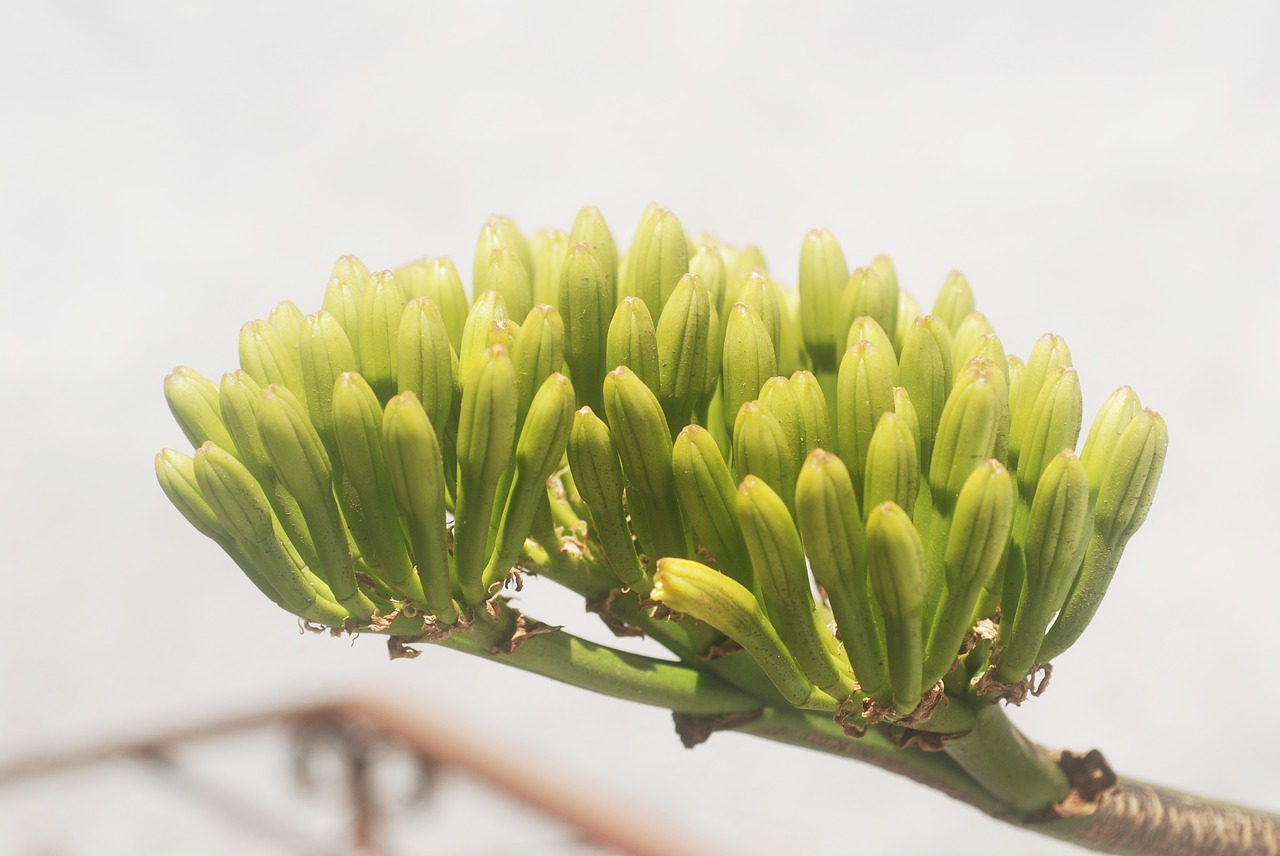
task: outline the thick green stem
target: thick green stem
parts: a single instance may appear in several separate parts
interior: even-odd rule
[[[1029,813],[1046,809],[1065,798],[1071,787],[1065,773],[1048,751],[1030,742],[1012,724],[1001,708],[994,704],[980,704],[975,711],[974,728],[967,734],[944,743],[947,754],[998,800],[1016,812]]]
[[[618,650],[584,640],[559,630],[540,632],[538,624],[502,605],[497,622],[481,616],[471,631],[451,635],[441,643],[445,646],[546,676],[578,687],[614,697],[695,715],[711,715],[755,710],[761,706],[759,701],[714,676],[676,663]]]

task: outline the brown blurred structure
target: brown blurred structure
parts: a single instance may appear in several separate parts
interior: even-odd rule
[[[374,768],[389,748],[404,753],[416,763],[423,791],[438,771],[458,771],[565,827],[572,839],[597,846],[602,851],[639,856],[688,856],[710,853],[662,824],[649,824],[616,808],[624,800],[610,800],[596,788],[589,792],[533,766],[516,761],[492,747],[464,737],[418,713],[384,700],[345,698],[316,704],[265,711],[183,727],[164,733],[76,750],[36,754],[0,765],[0,788],[35,778],[70,772],[111,761],[134,760],[166,779],[174,790],[232,822],[238,830],[271,840],[296,853],[355,853],[367,856],[391,856],[382,835],[384,821],[390,816],[373,781]],[[202,779],[176,757],[177,749],[194,743],[262,730],[278,730],[294,740],[293,781],[304,788],[310,784],[311,757],[321,747],[340,758],[345,797],[350,809],[350,838],[346,844],[317,846],[285,818],[278,818],[234,791]]]

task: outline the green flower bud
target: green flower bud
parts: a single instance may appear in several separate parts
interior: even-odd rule
[[[354,513],[360,517],[360,524],[351,530],[363,559],[377,577],[392,586],[416,604],[425,605],[420,584],[412,572],[412,566],[400,527],[391,480],[382,443],[382,409],[371,386],[356,372],[344,372],[336,379],[333,398],[335,440],[344,474],[359,503],[347,511],[348,519]]]
[[[468,384],[470,371],[489,346],[488,342],[492,325],[496,321],[504,321],[509,319],[507,302],[498,291],[486,291],[479,294],[467,317],[461,339],[461,348],[458,352],[459,364],[459,374],[464,388]]]
[[[908,332],[917,319],[923,315],[922,308],[913,296],[905,290],[899,290],[896,326],[891,330],[885,330],[890,334],[901,361],[901,357]]]
[[[868,510],[885,502],[893,502],[909,514],[915,505],[920,479],[917,442],[906,419],[890,410],[881,415],[868,447],[864,488],[864,506]]]
[[[510,352],[513,348],[521,326],[512,319],[503,319],[491,322],[485,344],[486,348],[498,346],[503,348]]]
[[[272,512],[260,487],[239,461],[212,443],[206,443],[196,452],[193,468],[195,478],[202,495],[216,516],[219,523],[234,539],[257,573],[257,578],[249,577],[262,591],[266,586],[276,592],[275,602],[293,613],[332,626],[341,626],[348,613],[334,604],[322,601],[314,588],[295,564],[274,522]]]
[[[448,423],[453,403],[454,379],[458,373],[458,359],[451,346],[443,318],[436,304],[427,297],[417,297],[409,301],[402,316],[396,338],[397,348],[397,388],[412,391],[427,413],[432,425],[444,426]]]
[[[697,276],[685,275],[680,281],[668,302],[656,330],[659,370],[659,399],[673,436],[690,421],[695,404],[702,398],[707,384],[706,374],[709,368],[708,353],[711,347],[711,297],[706,285]]]
[[[327,311],[322,310],[306,317],[304,330],[300,340],[300,354],[305,400],[310,420],[331,454],[337,454],[332,431],[332,393],[336,379],[342,372],[357,370],[357,361],[347,334],[334,316]]]
[[[425,296],[438,307],[446,327],[450,344],[455,351],[460,351],[463,330],[470,306],[462,280],[452,260],[448,257],[432,258],[427,257],[396,270],[396,280],[400,284],[407,300]]]
[[[897,295],[887,287],[876,270],[869,267],[856,269],[851,273],[842,295],[838,314],[837,342],[841,355],[853,341],[849,339],[849,331],[856,319],[863,316],[872,317],[882,329],[892,329],[891,321],[896,311]]]
[[[363,292],[363,284],[358,292],[350,280],[335,276],[328,281],[321,309],[332,317],[348,339],[348,344],[354,354],[358,354],[360,323],[359,318]],[[368,276],[367,271],[363,280],[367,282]]]
[[[1012,422],[1012,408],[1013,404],[1018,398],[1021,393],[1021,382],[1023,375],[1025,365],[1021,359],[1015,355],[1007,355],[1008,375],[1007,375],[1011,408],[1011,424]]]
[[[777,420],[781,428],[791,454],[789,470],[793,473],[798,473],[808,451],[803,415],[800,410],[800,404],[795,388],[788,378],[777,376],[766,381],[760,392],[759,404],[769,414]]]
[[[796,519],[814,577],[826,592],[846,653],[862,691],[879,704],[890,702],[889,677],[885,648],[870,595],[864,526],[854,488],[847,469],[835,454],[816,448],[808,456],[797,480],[796,497]]]
[[[1084,444],[1080,460],[1087,470],[1090,489],[1090,508],[1096,504],[1107,466],[1126,427],[1138,416],[1142,409],[1139,397],[1130,387],[1124,386],[1112,393],[1104,403],[1097,414]]]
[[[1032,415],[1035,403],[1043,386],[1057,369],[1071,365],[1070,353],[1065,342],[1061,337],[1046,333],[1034,345],[1019,379],[1017,398],[1010,401],[1011,419],[1009,443],[1010,462],[1016,469],[1028,434],[1032,427]]]
[[[563,369],[566,344],[565,325],[554,306],[543,304],[532,309],[519,329],[511,349],[511,355],[516,373],[519,400],[517,430],[522,425],[537,391],[541,388],[546,380]]]
[[[436,432],[427,413],[412,391],[406,391],[390,399],[382,415],[382,434],[391,486],[405,525],[413,555],[414,568],[428,612],[445,626],[454,624],[458,617],[452,597],[445,515],[445,479],[442,454]]]
[[[672,474],[672,442],[665,417],[657,398],[645,383],[629,368],[621,366],[606,374],[603,390],[607,417],[628,483],[627,499],[632,518],[646,553],[654,557],[687,555],[688,549]]]
[[[595,409],[602,409],[601,389],[605,373],[612,367],[607,364],[610,326],[614,316],[614,285],[598,256],[587,241],[578,241],[570,247],[563,265],[558,297],[565,321],[565,359],[581,402]]]
[[[259,320],[246,323],[241,329],[239,344],[240,367],[262,386],[278,384],[288,387],[295,395],[305,395],[302,379],[300,357],[297,349],[289,347],[268,321]]]
[[[222,546],[229,544],[234,548],[234,541],[201,493],[195,477],[192,458],[172,449],[164,449],[155,456],[155,466],[157,478],[166,495],[187,521],[199,532]],[[256,584],[260,576],[255,567],[247,571]],[[278,602],[274,589],[260,586],[265,592]]]
[[[569,237],[569,245],[586,242],[596,257],[601,267],[608,296],[603,302],[609,305],[616,304],[617,273],[618,261],[616,245],[611,232],[600,210],[595,206],[584,206],[576,216]]]
[[[927,472],[931,463],[934,445],[943,409],[952,391],[951,356],[950,337],[943,322],[932,316],[921,316],[914,320],[904,336],[900,364],[900,385],[906,389],[917,412],[922,468]]]
[[[896,331],[899,324],[899,308],[901,304],[901,293],[896,269],[890,257],[884,254],[875,256],[870,266],[880,278],[883,288],[887,291],[886,302],[889,316],[886,320],[881,322],[884,329],[887,333]],[[918,310],[908,320],[913,320],[919,314]]]
[[[658,561],[651,598],[675,611],[689,615],[713,627],[740,644],[753,658],[788,702],[797,707],[809,707],[817,701],[818,694],[750,591],[732,579],[695,561],[676,558],[663,558]]]
[[[733,257],[732,266],[734,270],[744,276],[754,272],[768,274],[768,266],[762,251],[758,246],[751,244],[741,249]]]
[[[867,521],[866,532],[867,558],[871,588],[883,616],[893,707],[902,716],[914,711],[920,700],[923,656],[922,621],[925,581],[924,552],[920,537],[906,512],[892,503],[884,503],[872,509]]]
[[[556,304],[560,298],[560,291],[564,265],[571,243],[568,232],[558,230],[542,230],[534,233],[529,242],[533,256],[532,285],[534,304]],[[612,303],[613,293],[611,288],[609,302]]]
[[[1008,360],[1001,341],[996,334],[992,333],[981,336],[973,343],[965,361],[956,367],[955,375],[958,376],[963,370],[964,365],[976,359],[986,359],[992,361],[1005,377],[1007,382],[1009,374]],[[959,353],[958,349],[955,353]]]
[[[966,277],[961,272],[952,270],[946,277],[940,289],[931,314],[944,322],[950,332],[954,334],[969,314],[974,311],[974,298],[971,287]]]
[[[828,651],[820,635],[826,628],[819,628],[801,541],[786,504],[766,483],[753,476],[749,476],[739,485],[736,504],[742,530],[763,597],[765,609],[784,643],[812,683],[835,697],[844,698],[854,693],[852,681]]]
[[[224,373],[219,388],[219,405],[225,424],[235,443],[236,455],[263,489],[289,541],[296,547],[303,562],[309,566],[318,566],[318,561],[310,535],[297,502],[277,477],[259,430],[257,419],[257,404],[262,390],[249,375],[240,370]]]
[[[478,294],[492,290],[501,294],[511,315],[516,318],[524,318],[533,306],[533,287],[527,271],[516,252],[509,248],[500,246],[493,249],[489,256],[482,260],[478,258],[475,270],[474,291]]]
[[[300,309],[291,301],[285,300],[278,304],[269,314],[268,322],[278,333],[287,350],[291,352],[297,351],[304,325],[304,316]]]
[[[1024,549],[1025,571],[1017,608],[1010,620],[1001,622],[1001,640],[1004,646],[996,674],[998,680],[1012,683],[1022,680],[1034,666],[1049,621],[1061,607],[1077,574],[1088,540],[1088,486],[1085,468],[1071,449],[1063,449],[1047,466],[1033,494]]]
[[[221,417],[218,390],[213,383],[189,367],[181,366],[174,369],[164,380],[164,394],[170,410],[189,442],[197,448],[208,440],[225,449],[235,449],[235,445]]]
[[[495,214],[488,217],[478,237],[473,269],[477,273],[490,262],[494,250],[503,249],[511,252],[527,276],[533,272],[534,263],[531,248],[527,240],[511,218]],[[477,287],[476,294],[486,289]],[[516,317],[523,317],[524,311]]]
[[[360,372],[377,394],[379,400],[384,402],[397,392],[397,336],[406,305],[404,294],[389,270],[372,275],[361,306],[359,339],[361,343],[359,355]]]
[[[511,358],[504,347],[485,349],[464,384],[457,439],[458,480],[454,525],[454,556],[456,577],[464,602],[469,605],[479,605],[489,596],[481,578],[488,558],[486,549],[495,496],[511,457],[515,436],[518,404],[517,381]]]
[[[335,263],[331,271],[330,277],[348,285],[357,297],[361,295],[368,284],[370,279],[370,273],[366,265],[355,255],[349,254],[340,257]]]
[[[570,469],[579,493],[590,511],[595,533],[599,539],[609,567],[622,585],[645,594],[651,586],[648,575],[640,563],[627,522],[623,496],[624,478],[618,453],[607,425],[588,407],[583,407],[575,413],[567,448]]]
[[[958,375],[969,360],[977,356],[978,345],[984,336],[996,333],[994,328],[987,316],[974,310],[968,314],[953,332],[952,344],[953,364],[953,376]]]
[[[1074,450],[1080,432],[1083,410],[1082,397],[1077,374],[1073,368],[1066,366],[1054,371],[1043,385],[1032,409],[1028,424],[1029,430],[1023,439],[1023,446],[1017,466],[1018,482],[1023,495],[1029,501],[1042,474],[1053,458],[1064,449]]]
[[[728,309],[727,296],[727,275],[723,258],[718,250],[714,246],[702,245],[689,259],[689,272],[700,277],[707,286],[712,298],[712,304],[717,313],[723,314]]]
[[[620,284],[619,297],[634,296],[643,300],[656,319],[660,320],[665,305],[680,279],[688,272],[688,246],[682,227],[674,214],[664,209],[651,207],[642,218],[628,252],[626,278]]]
[[[938,604],[929,634],[921,687],[926,690],[949,671],[957,656],[963,640],[973,623],[972,617],[980,597],[995,575],[1009,541],[1014,515],[1014,495],[1012,479],[1007,469],[992,458],[980,464],[969,475],[960,491],[943,556],[943,573],[938,576],[937,585],[945,584],[945,591],[938,593]]]
[[[675,490],[699,541],[715,558],[719,569],[749,590],[758,589],[750,559],[737,517],[735,482],[728,466],[709,432],[698,425],[688,425],[680,433],[673,444],[672,463]]]
[[[929,471],[929,482],[934,504],[948,517],[963,485],[976,466],[994,456],[1001,427],[1002,395],[1007,401],[1007,389],[1004,378],[990,361],[979,360],[968,363],[959,377],[942,410]]]
[[[1162,470],[1168,442],[1167,428],[1161,416],[1146,408],[1130,422],[1113,448],[1102,479],[1094,512],[1094,532],[1087,549],[1083,566],[1073,585],[1060,614],[1043,642],[1037,660],[1048,662],[1074,644],[1096,613],[1128,540],[1146,518]]]
[[[886,355],[887,361],[891,368],[891,372],[894,383],[898,384],[899,374],[899,366],[893,343],[878,322],[870,316],[860,316],[854,319],[847,332],[846,346],[863,341],[867,341],[874,345],[882,354]]]
[[[896,386],[891,369],[892,352],[886,354],[866,340],[850,344],[841,365],[837,381],[837,415],[836,420],[840,455],[850,470],[856,487],[861,495],[866,467],[867,453],[874,430],[882,415],[893,409],[893,388]]]
[[[917,452],[917,462],[920,462],[919,438],[920,432],[918,415],[907,391],[902,387],[893,387],[893,412],[903,419],[913,438]]]
[[[784,310],[779,287],[761,272],[752,272],[742,281],[734,296],[735,301],[748,305],[758,313],[768,334],[774,350],[775,361],[779,359],[781,354],[781,338],[784,326]]]
[[[790,377],[788,384],[796,395],[803,428],[803,452],[806,457],[812,450],[819,448],[832,450],[835,445],[835,437],[832,429],[829,409],[823,389],[815,375],[807,371],[797,371]]]
[[[796,473],[790,442],[779,421],[756,401],[743,403],[734,425],[732,445],[732,460],[735,473],[740,480],[752,475],[771,487],[775,492],[788,499],[786,505],[790,507],[789,499],[793,496]]]
[[[606,365],[616,368],[624,365],[635,373],[656,396],[660,389],[660,371],[655,327],[649,309],[641,298],[625,297],[614,312],[607,333]]]
[[[575,395],[572,385],[567,377],[557,372],[547,377],[532,400],[516,446],[514,474],[496,535],[496,546],[484,571],[483,583],[487,591],[500,584],[520,557],[538,505],[547,499],[547,482],[564,457],[574,419]]]
[[[747,304],[738,302],[731,309],[728,318],[721,364],[722,406],[726,422],[732,424],[744,403],[756,399],[765,381],[777,374],[776,351],[766,326],[759,313]]]
[[[358,618],[366,619],[373,614],[374,606],[357,586],[354,567],[346,539],[347,528],[335,500],[332,465],[318,435],[307,417],[304,408],[287,388],[274,384],[262,389],[257,407],[258,426],[267,452],[278,477],[297,501],[313,543],[319,563],[318,573],[331,590],[336,600]]]

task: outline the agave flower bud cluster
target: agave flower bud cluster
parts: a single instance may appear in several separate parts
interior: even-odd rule
[[[317,624],[413,635],[431,629],[465,632],[515,574],[535,570],[584,593],[627,591],[644,619],[659,607],[691,618],[682,655],[697,656],[732,639],[789,704],[828,710],[853,697],[888,718],[911,717],[931,695],[964,693],[979,673],[995,684],[1016,684],[1075,642],[1096,611],[1126,544],[1147,515],[1167,447],[1165,423],[1126,386],[1108,398],[1076,455],[1083,420],[1080,383],[1062,338],[1046,334],[1023,359],[1007,354],[961,273],[948,275],[928,315],[905,289],[885,255],[851,270],[834,234],[814,230],[802,242],[797,290],[778,283],[755,248],[739,249],[687,233],[673,213],[651,205],[622,255],[598,209],[584,208],[568,230],[524,235],[508,218],[490,217],[476,242],[472,298],[449,259],[426,259],[374,274],[351,255],[338,260],[317,312],[307,316],[289,302],[240,331],[240,366],[216,383],[185,367],[165,378],[165,395],[195,454],[164,450],[155,461],[162,487],[187,520],[222,547],[261,591],[286,610]],[[975,645],[974,627],[996,627]]]

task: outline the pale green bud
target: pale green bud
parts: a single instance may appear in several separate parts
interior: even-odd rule
[[[244,324],[240,331],[239,352],[241,368],[262,386],[278,384],[288,387],[295,395],[304,395],[305,388],[302,381],[300,357],[297,347],[291,348],[268,321],[257,320]]]
[[[744,403],[756,399],[765,381],[777,374],[776,351],[765,324],[756,310],[744,303],[739,302],[734,304],[729,314],[721,363],[722,405],[726,422],[732,423]]]
[[[798,707],[807,706],[815,695],[814,688],[789,649],[761,609],[753,594],[731,578],[695,561],[669,557],[658,560],[651,598],[674,611],[691,616],[710,625],[738,643],[749,653],[787,701]]]
[[[975,303],[971,286],[963,273],[953,270],[946,277],[940,289],[931,314],[940,319],[947,325],[949,331],[954,334],[969,314],[974,311]]]
[[[569,235],[569,245],[586,242],[594,253],[600,265],[605,285],[608,289],[608,296],[605,302],[611,305],[616,302],[618,256],[615,241],[601,211],[595,206],[584,206],[576,216]]]
[[[884,502],[893,502],[909,514],[914,507],[920,484],[920,477],[917,442],[907,421],[890,410],[881,415],[868,447],[862,506],[868,510]]]
[[[543,304],[533,308],[516,334],[511,349],[511,356],[516,373],[519,401],[517,426],[522,425],[535,395],[547,379],[563,370],[566,343],[565,326],[554,306]]]
[[[639,561],[627,522],[624,504],[624,478],[618,453],[607,425],[587,406],[576,411],[567,446],[568,460],[575,485],[591,513],[593,528],[603,548],[608,565],[623,586],[645,592],[651,585],[647,574]]]
[[[565,347],[564,360],[570,371],[580,402],[596,409],[602,409],[601,389],[605,373],[611,367],[607,365],[610,324],[614,316],[614,286],[598,255],[587,241],[578,241],[570,247],[562,269],[558,298],[565,324]]]
[[[1074,450],[1081,427],[1083,407],[1078,375],[1073,368],[1066,366],[1054,371],[1042,387],[1031,412],[1029,427],[1017,465],[1018,482],[1023,495],[1029,500],[1049,462],[1064,449]]]
[[[881,322],[885,331],[890,332],[896,331],[899,324],[899,309],[901,305],[901,291],[895,266],[888,255],[880,254],[875,257],[870,266],[878,275],[884,288],[887,292],[886,300],[889,317]],[[908,320],[914,320],[914,315]]]
[[[633,522],[638,524],[638,534],[643,534],[642,544],[651,555],[661,556],[687,555],[687,545],[672,474],[672,442],[665,417],[657,398],[646,384],[629,368],[621,366],[607,373],[603,390],[607,418],[629,486],[627,496]]]
[[[493,251],[500,248],[511,251],[526,273],[531,275],[534,267],[531,248],[526,238],[512,219],[508,217],[494,214],[487,217],[477,241],[474,270],[478,272],[489,260]],[[477,288],[476,294],[485,289]]]
[[[359,291],[350,280],[335,276],[329,280],[322,303],[322,310],[332,317],[348,339],[348,344],[353,353],[358,353],[360,323],[359,318],[363,292],[363,286],[369,278],[366,271]]]
[[[548,376],[539,388],[530,405],[515,449],[515,470],[498,529],[495,548],[483,575],[486,590],[502,582],[521,555],[539,503],[547,500],[547,481],[564,457],[574,419],[575,396],[572,384],[566,376],[557,372]]]
[[[926,690],[949,671],[957,656],[965,635],[970,629],[975,609],[985,587],[992,581],[1008,545],[1014,517],[1014,495],[1012,478],[1004,466],[994,459],[983,462],[971,472],[960,491],[943,555],[944,573],[938,576],[938,583],[945,583],[945,591],[939,593],[937,611],[929,635],[921,688]]]
[[[649,308],[642,299],[635,297],[625,297],[618,306],[610,322],[607,334],[606,365],[614,369],[620,366],[627,366],[656,395],[660,389],[660,370],[655,326]]]
[[[816,686],[837,697],[852,695],[852,683],[828,651],[820,635],[826,628],[819,629],[801,541],[787,505],[764,481],[749,475],[738,487],[736,506],[744,537],[763,596],[765,609],[787,648],[792,652],[804,673]]]
[[[418,297],[409,301],[401,318],[397,336],[397,388],[412,391],[426,412],[432,425],[447,426],[453,404],[454,380],[458,373],[458,359],[451,346],[443,318],[435,303],[426,297]]]
[[[735,421],[732,442],[732,460],[734,470],[739,480],[752,476],[769,485],[776,493],[787,498],[787,507],[794,491],[794,482],[797,471],[789,440],[779,421],[756,401],[750,401],[743,404]]]
[[[924,550],[920,537],[906,512],[892,503],[884,503],[873,508],[867,520],[866,531],[867,562],[872,592],[883,616],[886,647],[894,709],[902,716],[914,711],[920,700],[923,656],[922,617],[925,582]]]
[[[661,208],[651,208],[642,219],[628,252],[627,265],[627,279],[620,283],[620,297],[633,296],[641,298],[659,321],[665,305],[681,277],[688,273],[688,245],[682,227],[673,213]]]
[[[557,304],[559,297],[564,265],[571,243],[568,232],[557,230],[541,230],[531,235],[530,244],[533,260],[533,268],[531,272],[533,297],[535,304]],[[611,304],[613,293],[611,289],[609,301]]]
[[[857,342],[867,341],[874,345],[887,359],[894,383],[898,384],[899,374],[899,367],[895,349],[893,343],[878,322],[870,316],[860,316],[855,318],[847,332],[846,347]]]
[[[299,343],[304,324],[304,313],[291,301],[285,300],[272,309],[268,317],[268,322],[278,333],[287,350],[296,351]]]
[[[806,440],[804,418],[800,408],[800,404],[795,388],[788,378],[777,376],[766,381],[761,390],[759,400],[760,406],[778,421],[791,452],[790,471],[797,474],[809,450]]]
[[[969,363],[959,377],[951,394],[947,399],[941,415],[929,471],[929,482],[934,504],[944,516],[949,516],[961,489],[969,475],[980,463],[994,456],[1001,427],[1002,395],[1007,401],[1007,389],[1003,376],[991,362],[979,360]]]
[[[330,273],[330,279],[336,279],[348,285],[358,298],[367,286],[370,279],[370,273],[366,265],[356,256],[352,254],[347,254],[337,259]]]
[[[524,318],[533,306],[533,287],[527,271],[514,250],[501,246],[494,249],[483,262],[479,259],[475,270],[474,290],[478,295],[491,290],[501,294],[511,315],[516,318]]]
[[[397,336],[406,305],[404,294],[389,271],[383,271],[372,275],[365,291],[360,314],[360,335],[361,348],[359,355],[360,373],[373,389],[383,403],[397,392],[397,359],[398,355]]]
[[[695,275],[685,275],[680,281],[670,299],[656,329],[659,369],[659,399],[673,436],[690,421],[695,405],[703,395],[707,385],[706,374],[709,368],[708,353],[711,347],[711,297],[706,285]]]
[[[212,382],[189,367],[179,366],[166,376],[163,383],[165,397],[171,412],[190,443],[197,448],[207,441],[211,441],[228,451],[237,447],[222,420],[218,389]]]
[[[944,323],[932,316],[920,316],[913,321],[903,340],[900,363],[900,385],[906,389],[917,412],[922,468],[928,471],[943,409],[952,391],[951,356],[950,336]]]
[[[258,426],[266,449],[278,478],[296,499],[310,533],[319,563],[316,570],[328,585],[337,601],[359,618],[367,618],[373,614],[373,605],[357,587],[354,568],[346,539],[347,528],[335,500],[332,467],[328,456],[303,407],[287,388],[274,384],[262,389],[257,407]]]
[[[762,273],[753,271],[742,281],[735,295],[735,302],[743,303],[754,309],[760,316],[774,349],[775,362],[779,359],[781,352],[781,340],[784,324],[784,311],[779,288]]]
[[[826,592],[846,653],[862,691],[880,704],[890,702],[888,669],[884,645],[870,595],[864,526],[853,484],[847,469],[837,456],[823,449],[816,449],[808,455],[797,480],[795,503],[797,523],[814,577]]]
[[[849,277],[848,264],[835,236],[828,229],[814,229],[806,234],[801,250],[798,286],[800,297],[800,326],[804,343],[817,371],[828,372],[835,371],[841,354],[837,347],[836,326],[839,318],[841,299]]]
[[[842,354],[853,341],[849,337],[849,331],[856,319],[863,316],[872,317],[882,329],[892,329],[891,321],[895,313],[898,295],[887,287],[876,270],[869,267],[856,269],[851,273],[842,295],[839,310],[837,334],[837,344]]]
[[[723,258],[717,249],[713,246],[702,245],[689,260],[690,273],[698,275],[707,286],[712,298],[712,304],[718,313],[723,313],[727,308],[727,275]]]
[[[905,290],[900,290],[899,294],[896,326],[891,330],[885,330],[890,334],[900,358],[908,332],[917,319],[923,315],[922,308],[913,296]]]
[[[687,425],[680,433],[673,444],[672,463],[675,490],[699,541],[714,556],[721,571],[749,589],[756,589],[756,584],[749,556],[737,517],[735,481],[713,438],[706,429],[696,425]]]
[[[382,416],[382,434],[391,486],[399,507],[412,550],[414,566],[428,612],[444,625],[454,624],[458,617],[453,603],[445,515],[445,479],[442,454],[436,432],[427,413],[410,389],[389,400]]]
[[[332,431],[332,394],[336,378],[343,372],[357,370],[357,363],[349,338],[335,317],[327,311],[322,310],[306,317],[304,330],[300,342],[301,365],[306,406],[311,421],[330,452],[336,453]]]
[[[463,330],[470,306],[461,277],[452,260],[448,257],[432,258],[428,257],[396,270],[396,280],[401,286],[407,300],[423,297],[430,299],[438,308],[444,321],[450,344],[456,352],[460,350]]]
[[[837,382],[837,426],[840,455],[850,470],[856,487],[861,494],[868,450],[874,430],[883,414],[892,410],[894,382],[891,363],[892,353],[886,354],[867,341],[861,341],[850,345],[841,364]]]
[[[461,348],[458,352],[459,364],[459,376],[465,389],[468,382],[471,368],[489,346],[488,342],[492,325],[495,321],[504,321],[510,319],[507,302],[498,291],[487,291],[479,294],[466,319],[461,339]]]
[[[796,395],[803,428],[803,452],[806,457],[815,448],[834,449],[836,439],[832,429],[829,409],[823,389],[814,374],[807,371],[797,371],[790,377],[788,384]]]
[[[1098,411],[1084,444],[1080,459],[1088,474],[1091,506],[1096,503],[1106,470],[1116,446],[1128,425],[1142,410],[1140,399],[1130,387],[1124,386],[1112,393]]]
[[[1046,334],[1037,340],[1020,374],[1017,398],[1010,401],[1011,419],[1009,448],[1011,464],[1017,465],[1028,434],[1032,427],[1032,415],[1035,403],[1043,386],[1057,369],[1071,365],[1071,357],[1065,341],[1061,337],[1050,334]]]
[[[984,336],[995,333],[994,328],[987,316],[974,310],[966,316],[957,328],[952,331],[953,375],[958,375],[968,361],[978,355],[976,351],[980,341]]]
[[[464,384],[457,439],[458,483],[455,517],[454,557],[457,581],[465,604],[478,605],[489,596],[481,579],[487,560],[487,542],[496,493],[510,460],[515,440],[518,400],[515,370],[507,349],[497,346],[484,350]]]

